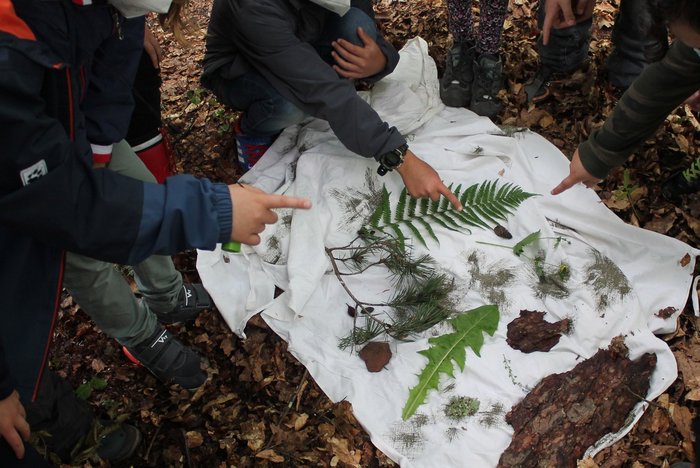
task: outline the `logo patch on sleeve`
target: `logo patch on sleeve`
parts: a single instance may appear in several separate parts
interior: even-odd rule
[[[48,174],[48,170],[46,162],[43,159],[38,162],[20,172],[20,176],[22,180],[23,186],[27,186],[34,182],[40,178]]]

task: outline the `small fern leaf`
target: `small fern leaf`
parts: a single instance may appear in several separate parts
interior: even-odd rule
[[[389,227],[393,230],[396,235],[396,239],[402,251],[406,250],[405,249],[405,240],[406,240],[405,236],[397,224],[391,224],[387,227]]]
[[[382,222],[387,225],[391,223],[391,218],[392,214],[391,211],[391,207],[389,197],[390,195],[384,186],[382,194]]]
[[[484,341],[483,332],[493,336],[498,326],[499,318],[498,308],[494,305],[485,305],[459,315],[449,321],[455,331],[449,334],[428,339],[432,347],[418,352],[428,358],[428,363],[418,376],[419,380],[418,384],[409,391],[409,397],[402,411],[402,420],[408,420],[425,401],[429,390],[438,388],[440,374],[446,374],[454,378],[454,361],[463,372],[466,359],[466,347],[471,347],[478,357]]]
[[[418,199],[411,197],[409,199],[407,211],[407,216],[412,217],[416,216],[416,210]]]

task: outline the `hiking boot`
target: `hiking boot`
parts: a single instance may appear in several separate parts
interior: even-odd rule
[[[260,159],[274,142],[277,136],[254,136],[243,133],[241,126],[242,115],[237,120],[234,127],[234,136],[236,141],[237,151],[237,158],[241,169],[245,172],[249,171]]]
[[[474,112],[480,115],[492,119],[502,110],[502,105],[497,96],[503,85],[503,81],[502,62],[498,56],[487,54],[481,54],[474,63],[474,81],[472,87],[472,93],[471,102],[469,108]]]
[[[186,322],[194,319],[203,311],[212,307],[212,302],[211,298],[203,286],[197,283],[183,283],[178,297],[178,301],[174,309],[167,313],[162,313],[154,312],[160,322],[164,324],[171,324],[181,322]]]
[[[173,337],[169,331],[162,327],[158,327],[150,337],[137,345],[125,348],[128,352],[127,356],[136,360],[165,384],[175,383],[188,390],[193,390],[204,384],[207,375],[200,369],[200,357],[193,351],[185,346],[178,340]]]
[[[662,193],[663,197],[670,201],[677,201],[681,195],[686,195],[700,191],[700,158],[698,158],[686,169],[675,174],[663,183],[662,188]]]
[[[110,464],[118,463],[128,459],[132,456],[142,441],[142,437],[141,433],[136,427],[126,424],[120,424],[114,428],[107,429],[98,442],[97,449],[97,454],[104,460],[110,462]],[[99,423],[104,426],[108,426],[110,422],[104,423]]]
[[[534,77],[528,83],[525,87],[525,89],[529,102],[537,105],[546,101],[553,97],[561,104],[570,104],[581,100],[583,96],[590,94],[590,90],[594,83],[595,74],[591,69],[591,65],[590,61],[586,61],[578,67],[568,72],[560,71],[555,72],[550,68],[545,65],[541,65]]]
[[[440,81],[440,96],[444,104],[451,107],[465,107],[469,105],[472,94],[472,84],[474,77],[472,69],[475,55],[475,49],[469,42],[456,42],[447,54],[446,67],[445,72]]]

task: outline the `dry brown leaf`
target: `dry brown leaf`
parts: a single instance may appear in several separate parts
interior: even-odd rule
[[[390,360],[392,356],[389,344],[385,342],[371,342],[366,344],[359,353],[359,357],[364,361],[369,372],[380,372]]]
[[[259,451],[263,446],[265,442],[265,423],[262,421],[257,422],[253,421],[247,421],[241,424],[241,433],[240,438],[247,441],[247,444],[250,449],[255,452]]]
[[[294,421],[294,429],[297,431],[301,430],[306,424],[309,418],[308,414],[304,413],[302,414],[297,416]]]
[[[286,459],[271,449],[267,449],[260,452],[255,455],[256,458],[262,459],[270,461],[274,463],[283,463]]]
[[[101,372],[107,367],[101,359],[93,359],[91,363],[91,368],[96,372]]]
[[[690,263],[691,257],[687,252],[680,261],[680,265],[683,267],[687,266]]]
[[[187,448],[193,448],[198,447],[202,445],[204,440],[202,434],[196,431],[188,431],[186,434]]]
[[[346,439],[340,439],[335,437],[331,437],[328,442],[335,457],[336,455],[340,461],[351,467],[361,468],[359,464],[361,457],[361,452],[349,449],[351,443]]]

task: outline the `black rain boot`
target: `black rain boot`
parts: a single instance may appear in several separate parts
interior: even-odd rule
[[[472,83],[474,79],[473,70],[473,64],[475,56],[475,51],[473,46],[468,42],[456,42],[447,54],[446,67],[445,72],[440,81],[440,96],[444,104],[451,107],[465,107],[469,105],[472,94]]]
[[[477,114],[493,119],[502,109],[502,105],[497,96],[503,85],[503,81],[502,62],[498,56],[487,54],[481,54],[474,63],[474,81],[472,87],[472,96],[469,108]]]

